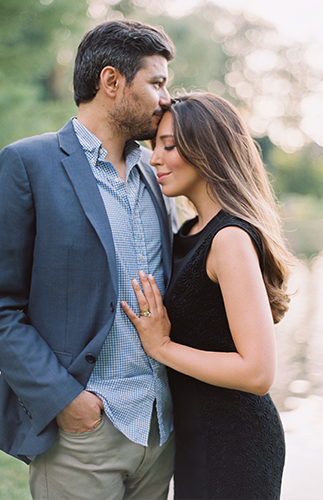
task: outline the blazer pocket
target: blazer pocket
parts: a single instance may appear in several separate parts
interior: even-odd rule
[[[72,361],[72,354],[65,352],[58,351],[54,351],[54,352],[60,363],[63,366],[67,369],[70,365]]]

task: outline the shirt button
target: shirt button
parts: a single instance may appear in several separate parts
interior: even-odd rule
[[[115,183],[119,182],[119,178],[117,176],[114,180]]]
[[[143,254],[141,252],[140,256],[140,260],[144,259],[143,258]]]

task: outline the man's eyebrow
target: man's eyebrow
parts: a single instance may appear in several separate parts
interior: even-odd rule
[[[151,78],[153,79],[157,79],[161,80],[160,79],[164,81],[162,82],[166,82],[167,81],[167,77],[163,75],[156,75]]]

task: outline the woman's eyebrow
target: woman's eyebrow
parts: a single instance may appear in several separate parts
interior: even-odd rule
[[[158,137],[163,140],[169,138],[174,138],[174,135],[172,134],[165,134],[161,136]]]

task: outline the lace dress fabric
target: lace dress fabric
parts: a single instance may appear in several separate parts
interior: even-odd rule
[[[280,498],[281,481],[285,457],[284,433],[278,413],[269,395],[259,396],[246,392],[209,385],[168,368],[169,381],[173,399],[176,450],[175,461],[175,500],[276,500]],[[213,238],[219,230],[227,226],[238,226],[248,232],[258,248],[259,259],[262,263],[262,249],[255,230],[247,223],[220,211],[199,234],[186,236],[197,219],[186,222],[174,239],[174,268],[171,282],[166,293],[165,302],[172,325],[171,337],[173,341],[203,350],[227,352],[236,352],[227,319],[220,286],[210,280],[206,272],[206,258]]]

